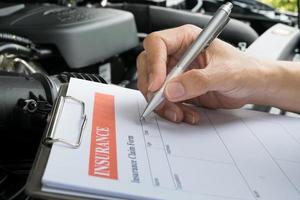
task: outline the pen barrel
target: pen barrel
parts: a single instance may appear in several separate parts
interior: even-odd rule
[[[230,19],[229,16],[232,6],[231,2],[219,8],[215,15],[213,16],[207,25],[199,35],[195,41],[191,46],[183,55],[181,59],[178,63],[170,73],[173,78],[173,73],[177,75],[181,73],[186,70],[189,66],[202,51],[219,35],[224,28]]]

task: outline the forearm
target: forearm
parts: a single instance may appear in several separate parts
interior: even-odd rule
[[[265,79],[263,89],[260,93],[256,100],[254,100],[254,104],[269,105],[290,111],[296,112],[300,112],[300,62],[272,61],[261,61],[265,69],[265,73],[262,77]]]

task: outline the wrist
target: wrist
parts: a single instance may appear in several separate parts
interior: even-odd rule
[[[258,91],[259,91],[251,101],[251,103],[261,105],[267,105],[280,108],[289,111],[300,112],[300,107],[299,103],[300,95],[299,91],[300,79],[300,67],[299,63],[288,62],[284,61],[277,61],[259,60],[260,66],[260,76],[261,82]]]
[[[252,88],[254,92],[250,97],[248,103],[252,104],[263,105],[273,105],[277,100],[277,98],[282,86],[282,83],[283,69],[278,66],[276,66],[274,62],[270,61],[255,59],[252,58],[256,66],[255,72],[254,75],[255,76],[252,81],[254,82],[253,87],[255,88]]]

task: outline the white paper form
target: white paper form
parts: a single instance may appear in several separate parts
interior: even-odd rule
[[[155,116],[146,121],[139,121],[139,117],[146,103],[144,99],[139,92],[122,88],[72,79],[67,94],[83,100],[86,104],[86,110],[88,117],[88,121],[82,144],[79,149],[70,149],[62,145],[57,144],[53,145],[46,169],[42,181],[44,185],[43,189],[46,191],[96,197],[103,195],[135,199],[203,199],[207,200],[218,199],[262,199],[267,200],[286,199],[293,200],[300,199],[300,123],[299,119],[277,116],[250,111],[237,110],[233,111],[221,111],[201,110],[201,121],[199,125],[175,124]],[[88,173],[91,165],[91,144],[93,128],[93,118],[95,102],[95,93],[114,96],[115,129],[117,170],[115,179],[92,176]],[[72,138],[65,130],[74,130],[74,113],[77,109],[68,104],[63,111],[61,119],[57,129],[58,136]]]

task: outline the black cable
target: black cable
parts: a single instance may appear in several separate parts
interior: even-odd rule
[[[31,197],[29,196],[27,196],[25,200],[30,200]]]
[[[17,198],[25,189],[25,185],[13,195],[9,198],[7,199],[9,200],[13,200]]]
[[[21,48],[18,50],[22,52],[20,53],[25,53],[25,57],[26,56],[29,54],[30,56],[35,55],[39,57],[43,57],[48,56],[53,54],[52,50],[48,49],[41,49],[36,47],[36,46],[30,39],[19,36],[13,34],[7,33],[0,33],[0,42],[4,42],[5,43],[19,45],[18,48]]]
[[[0,40],[6,42],[10,42],[20,44],[24,46],[24,45],[27,46],[34,46],[34,43],[30,40],[26,38],[15,35],[8,33],[0,33]]]
[[[9,43],[0,43],[0,54],[6,53],[13,54],[26,57],[31,57],[36,56],[40,58],[41,57],[45,57],[53,54],[52,50],[48,49],[39,49],[33,46],[29,47],[24,46],[19,44]]]
[[[0,186],[8,177],[7,173],[0,181]]]
[[[30,56],[32,56],[32,50],[29,48],[18,44],[8,43],[3,43],[1,44],[0,42],[0,54],[7,53],[13,54],[20,55],[20,54],[27,57]]]

